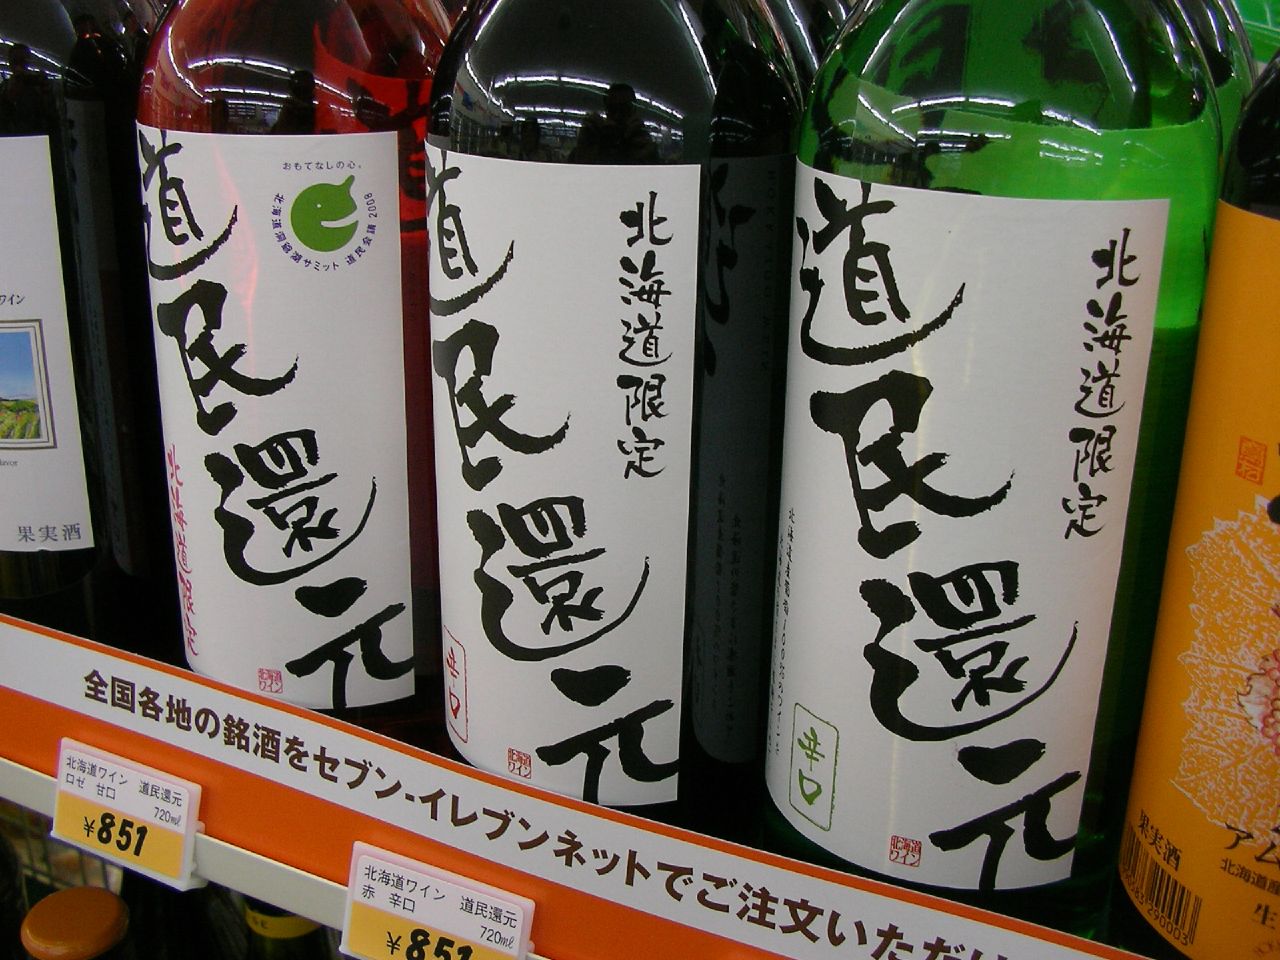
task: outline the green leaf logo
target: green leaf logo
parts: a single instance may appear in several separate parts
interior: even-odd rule
[[[358,209],[351,195],[354,175],[339,184],[319,183],[306,188],[297,196],[290,210],[290,223],[297,239],[312,250],[326,253],[339,250],[350,242],[358,227],[358,222],[350,219]]]

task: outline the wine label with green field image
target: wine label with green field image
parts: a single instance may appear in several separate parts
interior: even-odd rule
[[[0,491],[0,551],[80,550],[94,545],[72,360],[62,256],[59,244],[49,144],[45,136],[0,138],[0,165],[7,173],[0,194],[0,241],[6,253],[0,261]]]

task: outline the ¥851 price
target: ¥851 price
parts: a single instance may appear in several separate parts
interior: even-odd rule
[[[97,817],[84,816],[83,828],[86,839],[95,840],[104,847],[112,846],[122,853],[136,858],[141,857],[148,833],[148,827],[143,824],[136,824],[131,819],[122,817],[118,818],[111,812],[103,812]]]
[[[436,935],[433,942],[431,932],[422,928],[414,928],[408,935],[409,939],[403,950],[404,960],[471,960],[475,949],[468,945],[458,943],[450,937]],[[390,954],[394,956],[400,948],[404,936],[393,936],[389,931],[387,944]]]

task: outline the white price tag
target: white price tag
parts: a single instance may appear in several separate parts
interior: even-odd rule
[[[194,837],[201,828],[198,817],[201,788],[195,784],[66,738],[61,741],[51,836],[182,890],[204,885],[205,880],[194,875]]]
[[[530,949],[529,934],[534,907],[532,901],[436,868],[428,866],[363,843],[354,844],[341,951],[364,960],[522,960]]]

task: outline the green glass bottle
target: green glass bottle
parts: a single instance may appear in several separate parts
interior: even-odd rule
[[[1266,65],[1280,47],[1280,4],[1275,0],[1235,0],[1238,10],[1245,25],[1255,56],[1260,64]]]
[[[816,79],[801,125],[773,663],[766,764],[773,843],[790,853],[1082,933],[1096,929],[1114,852],[1158,594],[1191,374],[1221,143],[1212,87],[1179,16],[1149,0],[884,0],[842,34]]]
[[[481,4],[461,16],[443,55],[432,96],[428,149],[433,196],[431,297],[439,514],[450,737],[469,762],[561,792],[742,837],[759,820],[746,796],[758,788],[772,582],[771,532],[775,521],[782,346],[786,324],[793,133],[800,99],[782,39],[759,3],[730,0],[688,4],[667,0],[509,0]],[[690,804],[683,813],[668,807],[678,794]]]

